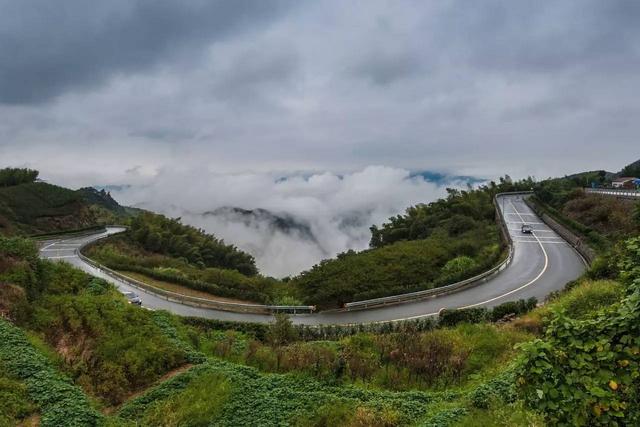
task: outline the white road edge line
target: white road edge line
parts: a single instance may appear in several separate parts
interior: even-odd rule
[[[504,297],[523,289],[531,285],[537,281],[546,271],[548,267],[549,261],[548,255],[543,245],[535,233],[532,232],[532,236],[535,237],[544,255],[545,261],[543,268],[537,276],[533,279],[527,283],[519,287],[499,296],[490,299],[485,301],[461,307],[462,308],[469,308],[488,303]],[[509,202],[513,208],[515,212],[519,214],[516,207],[510,199]],[[523,218],[520,216],[521,220]]]
[[[543,253],[545,260],[543,268],[537,276],[533,279],[527,283],[517,288],[503,294],[487,300],[469,305],[460,307],[457,309],[463,309],[470,308],[489,303],[519,291],[531,285],[537,281],[546,271],[548,267],[549,261],[547,253],[543,245],[533,233],[531,234],[536,238],[539,245]],[[439,311],[432,313],[418,315],[396,320],[396,321],[409,320],[426,317],[434,316],[439,314]],[[515,211],[518,212],[515,206],[510,199],[509,202]]]
[[[60,242],[59,240],[57,241],[53,241],[55,242],[48,244],[50,245],[47,245],[40,249],[40,251],[46,250],[48,248]]]
[[[536,240],[535,243],[538,243],[543,253],[545,260],[543,268],[537,276],[527,283],[517,288],[503,294],[487,300],[469,305],[461,307],[458,309],[470,308],[488,303],[504,297],[519,291],[535,283],[547,270],[549,263],[548,255],[542,243],[534,233],[531,233]],[[396,319],[380,321],[368,322],[369,323],[378,323],[397,322],[435,316],[439,314],[439,310],[438,312],[428,313]],[[527,222],[520,216],[521,222],[517,222],[505,221],[506,224],[513,223],[544,224],[545,223]],[[47,257],[48,259],[67,258],[73,258],[78,256],[76,255],[70,255],[72,256],[51,257]],[[516,214],[520,214],[511,200],[509,202],[513,208]],[[58,242],[55,242],[44,247],[43,249],[47,248]],[[548,244],[553,242],[544,242]]]

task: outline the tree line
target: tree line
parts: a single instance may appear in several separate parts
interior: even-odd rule
[[[23,168],[5,168],[0,170],[0,187],[6,187],[35,182],[39,175],[39,171],[31,169]]]
[[[130,237],[145,249],[152,252],[186,259],[189,263],[203,268],[211,267],[237,270],[243,274],[253,276],[258,272],[253,256],[238,249],[234,246],[225,244],[222,240],[197,228],[182,224],[180,218],[172,219],[156,214],[145,212],[133,218],[130,223]]]

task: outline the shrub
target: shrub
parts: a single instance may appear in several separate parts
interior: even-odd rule
[[[475,261],[471,258],[467,256],[462,256],[452,259],[445,264],[442,270],[443,273],[449,275],[457,275],[463,273],[468,270],[472,269],[475,265]]]
[[[439,314],[439,325],[447,327],[454,326],[460,323],[479,323],[488,320],[489,316],[489,312],[486,308],[480,307],[472,307],[474,308],[458,309],[448,309],[442,310]]]
[[[60,352],[79,383],[97,395],[114,404],[119,403],[129,392],[151,383],[167,371],[184,363],[187,355],[155,325],[149,313],[126,303],[116,292],[101,295],[93,295],[86,292],[76,296],[70,295],[45,296],[38,303],[34,317],[29,324],[36,330],[45,335],[46,341]]]
[[[270,324],[268,335],[269,342],[274,346],[280,346],[291,342],[297,339],[298,334],[290,319],[286,314],[279,313],[275,315],[275,321]]]
[[[29,343],[24,333],[4,320],[0,319],[0,361],[5,367],[8,373],[22,380],[26,385],[28,394],[32,401],[37,404],[42,415],[41,426],[96,426],[103,417],[92,408],[90,402],[80,389],[72,384],[69,379],[57,373],[50,365],[47,359],[36,351]]]
[[[511,301],[503,303],[495,307],[491,311],[490,316],[490,320],[494,322],[498,321],[509,315],[513,315],[518,316],[528,312],[535,308],[537,304],[537,299],[533,297],[526,300],[521,299],[517,301]]]
[[[7,426],[17,424],[17,421],[29,415],[35,411],[35,406],[28,397],[27,388],[25,384],[6,372],[4,366],[0,362],[0,425]]]
[[[512,403],[516,400],[517,396],[515,385],[515,375],[513,369],[508,369],[499,375],[474,389],[469,395],[469,399],[473,407],[483,409],[487,409],[492,401],[498,400],[502,403]]]
[[[530,407],[543,412],[548,422],[554,425],[640,425],[640,419],[640,317],[640,268],[637,263],[640,258],[640,238],[627,240],[625,250],[620,259],[621,274],[628,286],[628,295],[619,303],[614,304],[580,320],[568,318],[561,312],[556,312],[546,330],[545,338],[521,345],[522,353],[517,370],[519,390],[522,397]],[[578,312],[582,312],[584,306],[578,303]]]
[[[167,400],[154,402],[144,414],[143,425],[158,426],[178,426],[187,425],[195,427],[211,425],[211,421],[217,418],[230,395],[231,385],[224,376],[214,372],[207,372],[191,381],[185,389],[173,394]]]
[[[623,286],[618,282],[606,280],[595,281],[587,280],[582,280],[579,285],[574,287],[560,298],[557,299],[550,304],[550,309],[559,310],[563,310],[566,316],[576,319],[580,319],[602,308],[608,307],[616,302],[620,301],[624,294]]]

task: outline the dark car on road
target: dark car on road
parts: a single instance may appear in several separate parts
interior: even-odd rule
[[[141,299],[136,293],[128,291],[124,291],[123,294],[127,299],[130,304],[132,304],[140,306],[142,305],[142,301]]]
[[[526,224],[523,224],[521,228],[521,232],[524,234],[532,234],[533,230],[533,229],[530,225]]]

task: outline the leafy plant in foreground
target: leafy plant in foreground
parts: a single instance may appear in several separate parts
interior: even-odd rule
[[[626,241],[626,251],[620,262],[623,277],[628,288],[628,295],[623,301],[582,320],[570,319],[561,312],[557,312],[548,326],[544,340],[539,339],[519,346],[523,352],[517,380],[521,394],[529,406],[543,412],[550,423],[556,425],[627,425],[634,426],[640,424],[640,263],[640,237]]]

